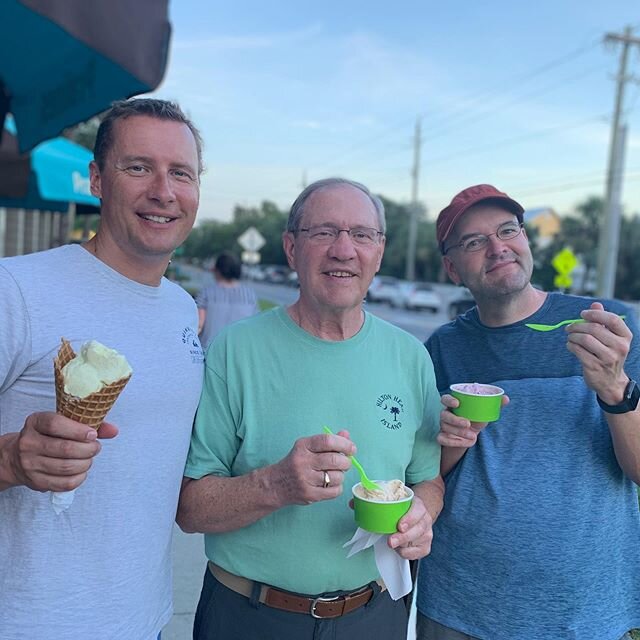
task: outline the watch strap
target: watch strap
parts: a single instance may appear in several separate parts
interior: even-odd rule
[[[621,414],[633,411],[635,410],[640,399],[640,388],[634,379],[630,379],[625,389],[623,399],[621,402],[615,405],[609,405],[602,401],[598,395],[597,397],[597,401],[600,407],[604,412],[614,414]]]

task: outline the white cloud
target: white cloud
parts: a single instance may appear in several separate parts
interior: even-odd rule
[[[185,50],[200,49],[211,51],[224,51],[247,50],[271,48],[293,44],[300,41],[305,41],[322,33],[323,29],[321,24],[313,24],[294,31],[265,34],[242,35],[232,36],[215,36],[207,38],[180,39],[173,41],[172,47],[179,51]]]

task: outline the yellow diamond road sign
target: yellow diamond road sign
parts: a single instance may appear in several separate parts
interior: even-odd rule
[[[566,289],[570,287],[572,283],[572,279],[569,275],[560,274],[555,276],[554,281],[554,285],[558,288],[562,289]]]
[[[574,253],[569,249],[565,248],[555,255],[552,261],[552,265],[559,274],[563,275],[567,275],[576,268],[578,264],[578,260]]]

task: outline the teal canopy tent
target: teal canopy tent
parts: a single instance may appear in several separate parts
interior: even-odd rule
[[[168,0],[1,0],[0,5],[0,132],[7,112],[13,114],[17,126],[19,151],[24,152],[45,140],[58,135],[67,127],[86,120],[103,111],[115,100],[151,91],[159,85],[165,71],[171,27],[168,18]]]
[[[15,130],[9,119],[5,129],[0,152],[0,207],[63,211],[67,210],[68,204],[89,205],[94,212],[100,203],[98,199],[91,195],[89,179],[89,163],[94,156],[91,152],[69,140],[60,137],[41,143],[28,154],[17,155],[10,150],[15,143],[14,135]]]

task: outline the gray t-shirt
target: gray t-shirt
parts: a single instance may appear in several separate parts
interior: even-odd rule
[[[243,318],[256,314],[259,310],[255,293],[252,288],[242,283],[229,287],[214,283],[201,291],[196,300],[198,308],[206,311],[206,318],[200,336],[201,342],[205,350],[213,339],[220,331],[225,326]]]
[[[65,246],[49,251],[0,261],[0,435],[21,430],[26,416],[36,411],[55,411],[53,360],[63,336],[69,340],[76,351],[85,340],[94,339],[126,355],[134,373],[106,419],[120,427],[117,438],[102,441],[102,450],[94,459],[86,481],[76,490],[73,505],[59,516],[53,512],[49,495],[20,486],[0,491],[0,636],[4,640],[61,640],[130,638],[152,640],[172,616],[171,537],[192,422],[200,394],[203,371],[203,352],[197,337],[197,315],[194,303],[184,290],[164,278],[157,288],[126,279],[79,246]]]

